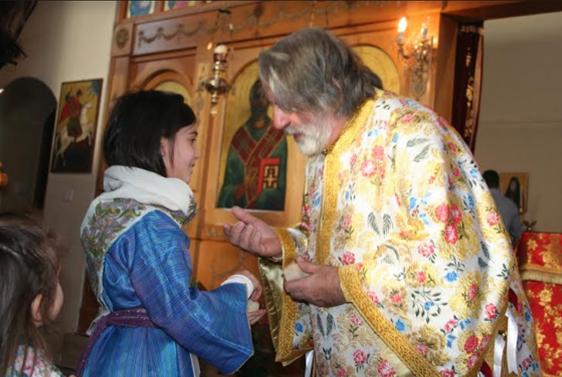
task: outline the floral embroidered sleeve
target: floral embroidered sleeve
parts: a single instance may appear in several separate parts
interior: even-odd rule
[[[475,375],[496,332],[499,315],[505,310],[510,273],[514,263],[507,238],[496,209],[469,151],[454,131],[432,113],[405,107],[393,113],[387,135],[374,140],[369,153],[384,160],[379,170],[384,179],[375,179],[369,176],[359,183],[358,196],[370,192],[370,209],[363,211],[366,231],[375,235],[375,247],[364,253],[361,261],[340,268],[341,285],[348,300],[354,304],[374,330],[416,375]]]

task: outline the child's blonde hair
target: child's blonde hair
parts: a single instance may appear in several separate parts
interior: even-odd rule
[[[38,350],[45,351],[45,344],[33,320],[31,308],[32,303],[37,295],[41,294],[43,298],[39,309],[41,316],[45,321],[49,321],[48,311],[52,306],[55,298],[58,281],[59,261],[56,242],[43,228],[29,218],[13,215],[0,215],[0,376],[5,376],[9,369],[14,363],[19,346],[31,347]],[[28,357],[27,350],[24,359]],[[26,364],[25,360],[22,366]]]

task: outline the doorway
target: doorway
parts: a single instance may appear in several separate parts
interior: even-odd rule
[[[31,213],[43,210],[48,174],[51,145],[56,113],[56,99],[49,87],[37,78],[23,77],[14,80],[8,84],[0,94],[0,161],[3,165],[2,169],[8,176],[8,184],[0,190],[0,212]]]

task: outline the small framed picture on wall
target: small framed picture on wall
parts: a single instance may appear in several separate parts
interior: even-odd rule
[[[102,84],[102,79],[85,80],[62,83],[60,92],[58,113],[55,128],[52,154],[51,173],[91,173],[95,140],[95,134],[98,117]]]

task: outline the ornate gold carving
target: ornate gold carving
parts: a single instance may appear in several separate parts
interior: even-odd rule
[[[174,38],[186,37],[190,37],[196,34],[204,28],[205,22],[201,20],[194,29],[190,30],[186,30],[185,25],[181,23],[176,24],[176,30],[170,34],[166,34],[163,27],[158,27],[156,33],[150,37],[146,37],[143,30],[140,30],[138,34],[138,47],[142,47],[141,46],[143,42],[149,44],[157,40],[162,38],[168,41]]]
[[[183,23],[176,24],[176,30],[170,33],[166,33],[163,27],[158,27],[156,33],[151,36],[146,36],[143,30],[140,30],[138,34],[138,48],[144,43],[149,44],[161,38],[168,40],[175,38],[190,37],[196,34],[214,34],[218,32],[227,32],[231,35],[253,28],[267,29],[278,23],[285,22],[296,22],[305,18],[312,20],[317,16],[324,16],[326,26],[329,19],[329,15],[336,14],[363,7],[377,6],[381,6],[389,5],[384,1],[360,1],[354,2],[350,1],[342,2],[330,2],[328,6],[324,6],[324,3],[316,9],[314,2],[310,8],[287,11],[281,7],[278,11],[274,12],[275,16],[265,20],[260,20],[264,10],[258,5],[241,18],[246,21],[236,24],[231,21],[229,8],[220,9],[215,24],[211,26],[207,26],[205,21],[200,21],[195,28],[188,31]]]
[[[125,28],[119,28],[116,33],[116,34],[115,38],[116,44],[119,48],[123,48],[127,43],[128,42],[130,37],[129,35],[129,31]]]

